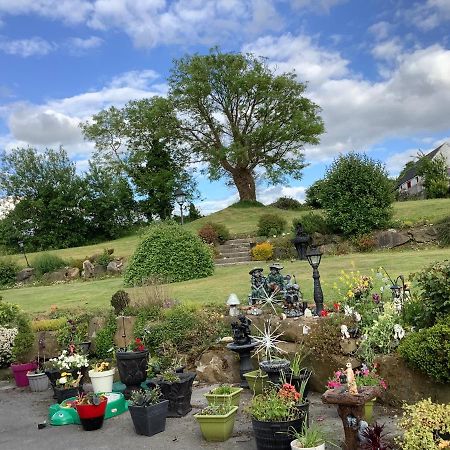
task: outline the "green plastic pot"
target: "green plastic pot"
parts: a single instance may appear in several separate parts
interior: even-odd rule
[[[234,406],[228,414],[224,415],[205,415],[195,414],[194,416],[199,423],[202,434],[204,439],[209,442],[222,442],[227,440],[231,437],[233,430],[238,407]]]
[[[207,400],[209,405],[216,404],[214,405],[223,404],[229,404],[233,406],[239,406],[240,395],[244,388],[236,387],[232,387],[232,394],[214,394],[215,389],[208,393],[204,394]]]
[[[262,394],[264,390],[267,385],[268,379],[268,375],[260,370],[254,370],[256,371],[249,372],[244,375],[248,383],[249,387],[255,395]]]

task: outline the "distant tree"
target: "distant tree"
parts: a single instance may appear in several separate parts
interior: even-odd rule
[[[10,211],[0,223],[0,243],[11,250],[17,250],[17,244],[19,240],[26,241],[28,250],[41,250],[82,245],[87,241],[87,224],[80,204],[86,192],[86,186],[84,180],[76,174],[75,165],[62,147],[57,150],[47,149],[42,153],[33,148],[27,148],[16,148],[9,152],[3,152],[0,156],[0,190],[4,195],[12,197],[17,203],[14,209]]]
[[[322,208],[322,199],[321,201],[322,193],[322,189],[324,184],[324,180],[320,179],[315,182],[308,188],[306,189],[305,194],[306,194],[305,201],[306,205],[310,206],[313,208],[318,209]]]
[[[86,188],[86,194],[82,203],[84,212],[90,231],[97,240],[103,240],[114,239],[126,233],[134,222],[136,203],[133,197],[133,192],[126,178],[94,162],[89,162],[89,171],[85,174]]]
[[[371,159],[364,154],[351,153],[344,155],[340,155],[327,170],[322,189],[321,201],[327,216],[327,222],[335,229],[346,235],[360,235],[365,234],[375,229],[382,229],[389,225],[392,215],[392,206],[393,196],[392,187],[385,168],[380,162]]]
[[[263,59],[258,58],[251,54],[223,53],[214,48],[208,55],[190,55],[175,61],[169,80],[169,94],[175,105],[181,121],[181,133],[187,149],[194,154],[198,162],[204,163],[210,179],[215,180],[225,177],[230,185],[235,184],[241,200],[256,201],[255,177],[258,170],[272,185],[285,181],[287,176],[300,180],[304,166],[303,144],[313,145],[319,143],[319,136],[324,130],[319,107],[304,96],[306,85],[297,81],[295,73],[275,74]]]
[[[180,187],[186,192],[194,192],[194,183],[187,170],[187,154],[180,151],[179,122],[172,104],[169,100],[159,97],[153,97],[130,102],[121,109],[112,107],[93,116],[92,120],[80,125],[85,138],[94,142],[96,149],[95,158],[112,169],[125,174],[132,182],[137,193],[141,197],[140,206],[149,220],[157,216],[162,219],[170,217],[174,206],[174,191]]]
[[[447,168],[447,162],[444,156],[441,154],[432,159],[429,158],[419,151],[417,165],[417,174],[424,178],[424,182],[423,184],[427,198],[443,198],[447,196],[449,191],[449,178]]]
[[[399,181],[405,174],[407,172],[411,169],[416,165],[416,161],[410,160],[404,166],[400,172],[397,178],[397,181]]]
[[[193,221],[203,217],[201,213],[198,208],[197,209],[195,205],[191,202],[189,203],[188,212],[188,217],[187,215],[188,221]]]

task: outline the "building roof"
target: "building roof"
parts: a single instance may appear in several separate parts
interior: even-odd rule
[[[402,177],[398,180],[396,184],[396,188],[398,188],[404,183],[412,179],[417,176],[417,162],[416,164],[405,172]],[[432,159],[436,156],[436,154],[440,151],[442,147],[449,145],[445,142],[424,156],[425,157],[431,160]]]

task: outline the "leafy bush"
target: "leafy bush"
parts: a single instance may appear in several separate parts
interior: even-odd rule
[[[73,313],[70,319],[67,320],[65,324],[58,329],[57,336],[57,341],[61,348],[67,348],[72,341],[76,344],[88,341],[88,326],[90,321],[95,315],[94,311],[84,312],[84,311],[77,314]]]
[[[273,244],[273,259],[282,260],[290,259],[292,258],[296,259],[298,256],[297,252],[292,242],[292,235],[287,235],[271,239],[271,243]]]
[[[305,204],[315,209],[319,209],[322,208],[322,202],[321,198],[323,194],[322,193],[322,188],[325,180],[320,179],[315,182],[308,188],[306,189],[305,194],[306,194],[305,199]]]
[[[450,246],[450,216],[447,216],[447,217],[438,222],[436,228],[437,228],[438,240],[441,246]]]
[[[66,317],[62,317],[55,319],[50,319],[36,320],[31,322],[31,327],[33,332],[52,331],[57,330],[66,325],[67,319]]]
[[[169,282],[183,281],[191,279],[206,277],[212,274],[214,270],[214,265],[211,250],[202,242],[200,238],[184,228],[172,222],[164,222],[150,226],[149,230],[131,258],[124,274],[125,285],[137,285],[141,284],[151,277],[159,278]]]
[[[67,263],[63,259],[56,255],[49,253],[43,253],[33,258],[31,266],[35,268],[37,276],[42,276],[43,274],[52,272],[57,270],[66,266]]]
[[[229,230],[225,225],[218,223],[209,222],[208,224],[213,228],[216,233],[218,238],[218,242],[221,244],[225,243],[226,241],[230,239],[230,234]]]
[[[309,234],[312,234],[316,232],[322,234],[328,234],[332,232],[326,221],[326,220],[322,214],[313,212],[309,212],[301,217],[293,220],[293,227],[294,233],[300,223],[303,227],[304,231]]]
[[[425,373],[436,381],[444,383],[450,382],[450,316],[430,328],[420,330],[420,331],[411,333],[404,338],[399,346],[398,350],[400,354],[406,361],[411,366]]]
[[[265,205],[258,201],[254,200],[241,200],[231,205],[230,206],[230,207],[235,208],[247,208],[260,207],[264,207]]]
[[[17,272],[19,271],[19,267],[16,262],[9,258],[0,258],[0,286],[6,286],[10,285],[14,283]]]
[[[105,269],[113,259],[112,254],[114,252],[107,250],[109,249],[104,249],[102,253],[95,258],[94,262],[98,265],[103,266]]]
[[[110,351],[114,346],[114,336],[117,330],[117,324],[115,314],[111,312],[107,320],[106,325],[97,332],[94,341],[95,355],[100,359],[106,359],[111,357],[111,353]]]
[[[11,356],[13,361],[21,362],[25,362],[27,356],[33,343],[34,338],[31,327],[31,323],[26,313],[21,310],[18,305],[1,301],[0,302],[0,326],[11,329],[13,328],[17,329],[18,333],[15,337]]]
[[[369,252],[375,249],[376,245],[376,241],[372,234],[367,234],[360,236],[356,237],[353,241],[353,243],[357,250],[361,252]]]
[[[198,230],[198,235],[205,243],[210,244],[216,244],[218,241],[218,236],[215,230],[211,224],[208,223],[204,225]]]
[[[384,167],[381,163],[371,159],[364,154],[350,153],[338,157],[327,171],[324,184],[321,188],[321,201],[326,212],[327,222],[335,229],[348,236],[365,234],[375,229],[382,229],[389,226],[392,216],[392,207],[393,195],[392,184]]]
[[[255,260],[262,261],[266,261],[271,259],[273,255],[273,252],[274,248],[272,244],[268,242],[264,242],[254,246],[251,251],[253,259]]]
[[[258,230],[257,232],[259,236],[276,236],[280,234],[285,230],[286,226],[286,220],[279,215],[275,214],[265,214],[260,216],[258,223]]]
[[[412,275],[411,278],[415,280],[421,290],[420,295],[423,307],[423,321],[427,326],[431,326],[440,318],[450,315],[450,259],[445,261],[432,263],[431,265]]]
[[[299,201],[293,198],[287,197],[280,197],[273,203],[270,206],[285,210],[300,210],[306,208]]]

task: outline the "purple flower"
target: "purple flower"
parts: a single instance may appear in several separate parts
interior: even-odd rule
[[[373,295],[372,293],[372,298],[374,302],[374,303],[378,304],[380,302],[381,298],[379,294],[378,293],[374,293]]]

